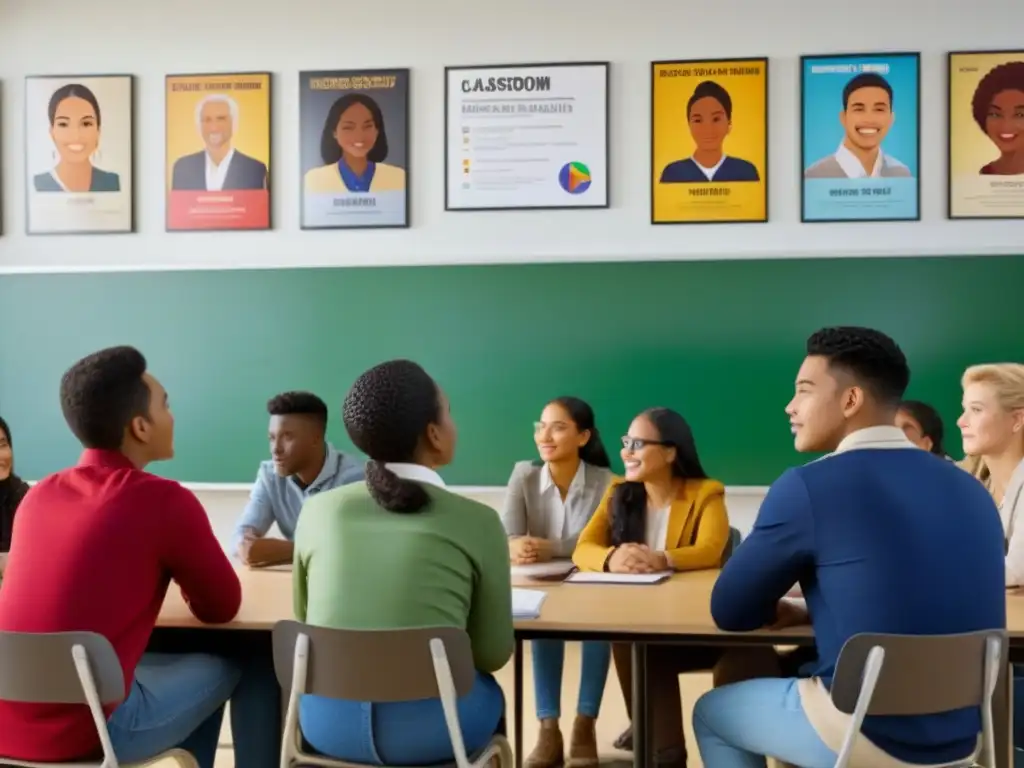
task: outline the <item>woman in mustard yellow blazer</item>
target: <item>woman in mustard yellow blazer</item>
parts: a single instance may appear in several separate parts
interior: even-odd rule
[[[641,573],[671,570],[679,571],[719,568],[730,542],[730,529],[724,498],[724,485],[708,477],[700,462],[691,429],[683,417],[670,409],[655,408],[638,415],[621,441],[626,478],[613,480],[601,503],[580,536],[572,558],[580,570]],[[686,757],[678,676],[681,672],[713,668],[721,653],[685,647],[651,646],[647,655],[652,732],[656,765],[686,766]],[[628,711],[631,707],[631,647],[627,642],[613,644],[613,657]],[[617,745],[629,748],[632,736],[624,733]]]

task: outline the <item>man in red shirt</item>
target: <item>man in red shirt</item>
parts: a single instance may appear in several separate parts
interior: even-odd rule
[[[189,750],[203,768],[213,767],[224,707],[243,674],[234,661],[210,654],[144,654],[171,579],[178,583],[195,617],[205,623],[232,621],[242,601],[239,580],[213,532],[205,511],[194,495],[177,483],[142,471],[150,462],[173,458],[173,419],[164,387],[147,371],[144,356],[131,347],[115,347],[92,354],[70,367],[61,381],[61,404],[67,424],[85,448],[78,464],[44,479],[28,492],[16,516],[12,545],[0,595],[0,630],[39,633],[88,630],[107,637],[116,651],[124,671],[126,700],[108,713],[108,727],[119,762],[139,762],[176,745]],[[96,755],[101,746],[87,707],[0,702],[0,756],[29,761],[70,761]]]

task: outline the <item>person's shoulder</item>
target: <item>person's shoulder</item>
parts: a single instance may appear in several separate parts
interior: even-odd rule
[[[258,159],[236,150],[235,157],[240,160],[243,164],[248,165],[255,169],[259,169],[266,170],[266,164]]]
[[[834,154],[822,158],[807,167],[804,174],[805,178],[829,178],[839,176],[845,176]]]
[[[756,166],[751,162],[738,157],[728,156],[726,159],[726,164],[732,174],[746,177],[757,178],[758,174]]]
[[[404,183],[406,176],[406,170],[398,166],[385,163],[378,163],[374,173],[376,178],[383,183]]]
[[[308,191],[315,192],[333,192],[344,189],[338,169],[337,164],[329,164],[316,167],[307,171],[304,176],[304,182]]]
[[[911,175],[909,167],[891,155],[884,154],[883,157],[883,167],[887,176],[898,177],[908,177]]]
[[[116,172],[108,171],[93,167],[93,180],[92,185],[95,191],[120,191],[120,177]]]
[[[268,487],[274,485],[279,481],[283,479],[278,475],[273,460],[264,460],[259,463],[256,482],[264,485]]]
[[[660,179],[661,183],[670,183],[676,181],[682,181],[696,172],[696,165],[692,158],[686,158],[686,159],[674,161],[666,165],[663,170]]]
[[[43,192],[56,191],[60,191],[61,188],[54,178],[51,172],[47,171],[33,176],[33,185],[36,191]]]
[[[698,500],[702,500],[717,496],[725,495],[725,485],[716,479],[708,478],[700,478],[698,479],[686,479],[685,484],[686,492],[688,496],[692,496]]]
[[[587,485],[596,485],[605,488],[611,484],[615,477],[613,471],[608,467],[601,467],[591,464],[585,464],[585,481]]]
[[[525,482],[531,477],[537,476],[542,470],[544,466],[543,462],[528,460],[515,462],[509,481],[509,485],[518,482]]]
[[[204,151],[187,154],[179,157],[174,164],[174,168],[176,169],[196,163],[202,160]]]

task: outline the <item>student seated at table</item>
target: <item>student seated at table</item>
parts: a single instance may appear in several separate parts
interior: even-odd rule
[[[990,364],[969,367],[962,377],[963,397],[963,412],[957,423],[961,431],[965,460],[960,464],[982,482],[999,508],[1005,543],[1005,571],[1007,587],[1024,586],[1024,364]],[[1014,665],[1014,678],[1013,741],[1015,749],[1015,765],[1024,768],[1024,705],[1024,665]]]
[[[22,500],[29,490],[29,486],[14,473],[13,443],[10,429],[6,421],[0,418],[0,576],[3,575],[6,558],[6,553],[10,550],[12,527],[16,511]]]
[[[457,434],[446,396],[419,364],[397,359],[369,369],[356,380],[343,403],[343,423],[354,445],[368,456],[366,481],[321,494],[307,502],[295,533],[294,610],[297,618],[314,626],[358,630],[379,630],[452,625],[468,632],[478,673],[472,690],[457,702],[467,751],[481,750],[503,724],[504,696],[492,674],[508,663],[514,647],[507,537],[493,509],[448,491],[436,470],[452,462]],[[422,765],[450,762],[454,757],[439,698],[380,704],[305,696],[300,704],[300,724],[305,739],[318,752],[338,759],[367,764]],[[371,661],[386,666],[386,658]]]
[[[177,745],[193,753],[202,768],[213,767],[224,707],[240,680],[240,671],[230,660],[210,655],[144,655],[171,579],[178,583],[196,619],[207,624],[231,621],[242,601],[239,580],[213,532],[207,514],[194,495],[177,483],[143,471],[149,463],[173,458],[173,420],[166,391],[148,370],[143,355],[131,347],[114,347],[84,357],[63,374],[59,398],[68,426],[85,448],[77,465],[44,478],[25,498],[15,519],[13,543],[0,595],[0,631],[44,633],[79,631],[96,632],[111,641],[123,668],[127,692],[125,702],[107,711],[108,727],[116,755],[122,763],[142,761]],[[77,706],[0,702],[0,756],[26,761],[65,762],[96,757],[101,746],[88,708]],[[236,745],[248,735],[235,732]]]
[[[796,394],[786,408],[798,452],[830,452],[823,458],[784,472],[770,488],[751,532],[724,567],[712,592],[710,611],[720,629],[739,632],[812,622],[819,661],[812,677],[751,680],[715,689],[700,697],[693,714],[694,729],[704,765],[713,768],[765,766],[765,756],[806,768],[832,768],[850,719],[832,704],[829,691],[840,650],[851,636],[866,632],[918,635],[940,635],[1006,628],[1001,526],[995,505],[982,486],[952,463],[918,449],[893,422],[911,375],[904,354],[890,337],[869,328],[844,327],[821,329],[810,337],[796,380]],[[973,754],[982,725],[978,707],[921,716],[867,717],[853,748],[852,768],[944,764]],[[782,599],[796,581],[801,585],[807,607]]]
[[[944,426],[940,415],[937,410],[930,405],[921,401],[913,400],[904,400],[900,404],[896,414],[895,425],[900,428],[911,442],[915,443],[918,447],[944,458],[948,458],[943,442],[944,438]]]
[[[626,573],[645,573],[670,570],[682,571],[718,568],[731,536],[722,483],[709,478],[701,464],[690,427],[682,416],[668,408],[654,408],[636,416],[622,442],[622,457],[626,471],[624,480],[613,480],[591,520],[581,534],[572,559],[581,570]],[[713,668],[721,655],[719,651],[655,645],[649,648],[647,657],[651,721],[656,762],[660,765],[686,765],[686,756],[678,680],[679,673]],[[632,709],[631,644],[613,643],[613,656],[628,711]],[[626,733],[619,740],[628,743]]]
[[[612,478],[609,459],[596,426],[593,410],[586,402],[574,397],[559,397],[546,405],[534,427],[534,438],[541,460],[516,464],[508,483],[501,519],[508,536],[511,564],[522,565],[571,556],[581,531],[590,520]],[[528,768],[554,768],[564,763],[564,744],[559,724],[565,644],[562,640],[541,639],[531,642],[537,716],[540,721],[539,741],[525,761]],[[595,721],[598,716],[610,664],[610,646],[607,642],[587,641],[582,642],[582,665],[576,717],[569,746],[569,768],[598,765]]]
[[[279,394],[268,401],[266,410],[270,416],[268,431],[272,459],[261,463],[248,503],[237,524],[231,548],[245,564],[257,566],[283,563],[292,561],[294,532],[303,503],[313,495],[363,479],[363,463],[336,450],[326,439],[328,408],[322,399],[312,393],[296,391]],[[275,522],[285,539],[263,538]]]

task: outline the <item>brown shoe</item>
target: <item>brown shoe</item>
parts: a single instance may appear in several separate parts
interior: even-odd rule
[[[589,716],[577,715],[574,722],[569,747],[569,758],[567,762],[567,768],[593,768],[599,764],[599,759],[596,738],[595,720]]]
[[[632,725],[629,725],[620,735],[613,744],[616,749],[624,751],[633,751],[633,732]]]
[[[559,728],[559,723],[557,719],[549,719],[540,721],[540,728],[537,742],[533,750],[527,757],[524,764],[525,768],[561,768],[564,763],[564,747],[563,738]]]

